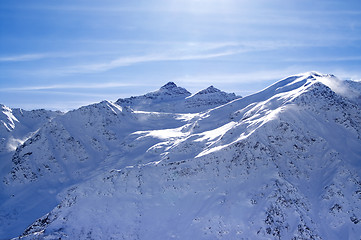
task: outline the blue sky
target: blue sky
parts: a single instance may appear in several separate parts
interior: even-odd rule
[[[0,104],[28,109],[41,108],[67,110],[106,99],[110,100],[142,94],[155,90],[171,80],[192,92],[197,91],[212,85],[220,89],[242,95],[251,94],[288,75],[315,70],[324,73],[332,73],[343,79],[361,79],[361,0],[289,0],[145,0],[134,1],[116,0],[69,0],[55,1],[1,0],[0,8]]]

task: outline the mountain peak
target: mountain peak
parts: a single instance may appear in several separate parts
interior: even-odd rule
[[[178,87],[175,83],[170,81],[171,82],[169,82],[160,88],[163,89],[169,89],[178,88]]]
[[[11,108],[8,107],[2,104],[0,104],[0,109],[4,110],[5,111],[11,111]]]
[[[316,71],[312,71],[304,73],[304,75],[308,75],[316,77],[320,77],[325,75],[323,74],[322,74]]]
[[[169,82],[163,86],[157,91],[149,94],[158,94],[160,93],[168,95],[190,95],[191,93],[184,88],[180,87],[179,87],[173,82]],[[147,93],[146,95],[148,95]]]
[[[227,103],[237,98],[240,98],[240,96],[237,96],[233,93],[227,93],[222,91],[218,89],[213,86],[211,86],[198,92],[186,98],[186,102],[189,107],[192,106],[192,107],[197,106],[213,106],[213,107],[222,105]]]
[[[195,94],[204,94],[213,93],[220,92],[222,91],[216,88],[212,85],[210,86],[209,87],[205,89],[200,91],[197,93]]]

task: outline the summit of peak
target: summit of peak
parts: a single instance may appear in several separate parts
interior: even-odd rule
[[[222,91],[216,88],[212,85],[210,86],[209,87],[198,92],[197,94],[202,94],[213,93],[220,92]]]
[[[294,75],[288,77],[288,78],[292,77],[301,78],[309,78],[307,79],[314,78],[312,79],[326,77],[331,77],[335,78],[335,75],[331,74],[326,74],[315,71],[310,71],[308,72],[301,73]]]
[[[320,73],[316,71],[309,71],[311,72],[307,72],[302,75],[308,75],[316,77],[320,77],[324,75],[325,74]]]
[[[163,86],[157,91],[149,94],[155,94],[153,93],[160,94],[158,93],[169,95],[190,95],[191,93],[184,88],[178,86],[173,82],[169,82]],[[146,95],[148,95],[147,93]]]
[[[5,105],[1,104],[0,105],[0,109],[8,112],[11,112],[13,110],[11,108]]]
[[[178,88],[178,87],[175,83],[170,81],[171,82],[169,82],[161,87],[161,89],[169,89]]]
[[[221,91],[220,90],[216,88],[212,85],[207,88],[209,90]]]

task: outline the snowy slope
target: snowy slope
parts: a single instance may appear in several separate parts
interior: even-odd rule
[[[60,112],[56,112],[45,110],[36,110],[28,111],[20,109],[12,109],[3,105],[0,105],[0,176],[2,180],[12,169],[12,164],[11,157],[14,153],[17,147],[23,144],[28,139],[35,135],[39,128],[53,119],[53,118],[63,114]],[[15,211],[5,208],[3,208],[5,203],[9,200],[11,195],[5,191],[4,185],[0,185],[0,204],[2,207],[0,210],[0,223],[1,229],[5,229],[7,225],[11,223],[12,216],[16,215],[17,209],[12,209]],[[2,231],[0,234],[0,240],[5,236]],[[29,218],[27,222],[31,221]]]
[[[135,159],[128,163],[126,158],[122,163],[121,156],[129,153],[128,147],[132,144],[123,140],[126,136],[137,130],[146,130],[156,127],[162,127],[164,122],[171,127],[183,126],[184,120],[176,114],[149,113],[145,112],[136,113],[107,101],[84,107],[67,113],[54,119],[42,127],[37,133],[18,148],[12,157],[13,166],[10,172],[3,179],[4,195],[9,197],[0,205],[0,214],[1,228],[1,235],[14,231],[21,231],[34,220],[53,208],[57,203],[56,194],[62,189],[85,180],[115,166],[124,166],[135,163]],[[27,206],[31,198],[31,208]],[[45,198],[47,202],[43,203]]]
[[[17,147],[24,143],[28,139],[35,134],[38,129],[53,118],[57,116],[63,114],[60,112],[56,112],[44,110],[36,110],[28,111],[20,109],[12,109],[6,106],[0,104],[0,177],[3,178],[6,173],[10,170],[11,155],[13,154]]]
[[[55,112],[41,109],[37,110],[28,111],[21,109],[12,109],[4,105],[0,104],[0,134],[1,138],[0,147],[1,152],[5,152],[14,151],[18,145],[25,141],[25,139],[29,138],[33,132],[40,128],[43,124],[49,121],[56,116],[62,114],[59,112]]]
[[[41,188],[44,197],[51,197],[53,205],[38,209],[44,214],[23,232],[21,239],[243,239],[358,239],[361,233],[361,183],[361,107],[346,95],[344,84],[331,75],[323,75],[312,72],[286,78],[258,93],[200,113],[174,114],[131,110],[140,103],[126,106],[105,101],[101,103],[85,107],[56,118],[38,132],[39,137],[35,136],[19,148],[13,157],[14,167],[5,180],[9,192],[24,185],[28,189]],[[1,207],[14,206],[28,193],[21,192],[20,197],[16,195]],[[186,101],[196,95],[182,94],[187,96]],[[36,213],[28,212],[28,216],[35,217]],[[209,88],[210,94],[219,91]],[[54,154],[54,159],[50,160],[49,153]]]
[[[162,129],[172,127],[182,127],[186,121],[200,114],[182,114],[142,111],[134,111],[128,106],[121,106],[108,101],[103,102],[83,107],[72,111],[53,119],[35,133],[13,152],[8,157],[13,164],[6,166],[7,173],[3,180],[3,199],[7,199],[0,206],[0,220],[2,227],[0,231],[0,236],[7,233],[11,236],[12,231],[21,231],[34,220],[53,208],[56,204],[56,194],[63,188],[80,182],[115,166],[120,167],[135,164],[143,159],[134,158],[129,164],[128,159],[121,160],[125,154],[128,158],[133,155],[131,147],[133,139],[132,132],[153,129]],[[145,95],[148,98],[158,102],[157,106],[161,108],[174,107],[175,101],[184,102],[186,97],[190,95],[185,89],[177,87],[173,84],[169,83],[159,90]],[[208,108],[214,105],[219,106],[222,102],[218,101],[204,107]],[[29,198],[33,204],[31,208],[26,207]],[[30,183],[36,190],[36,194],[28,187]],[[154,105],[150,104],[141,109],[145,110]],[[230,101],[232,97],[223,100],[224,103]],[[145,152],[140,143],[139,151]],[[152,161],[152,156],[148,156],[147,161]],[[145,96],[134,98],[138,101]],[[218,90],[218,94],[225,94],[225,93]],[[48,199],[48,203],[44,203],[44,199]],[[19,211],[19,205],[23,207]]]
[[[348,80],[344,82],[346,83],[345,84],[350,91],[348,91],[349,95],[350,98],[356,103],[361,105],[361,81],[356,81]]]

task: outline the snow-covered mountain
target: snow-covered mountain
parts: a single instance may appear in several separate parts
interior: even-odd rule
[[[135,110],[144,111],[182,113],[195,113],[207,110],[229,102],[240,97],[235,95],[234,93],[226,93],[212,86],[200,91],[193,95],[185,89],[176,85],[175,83],[169,82],[158,90],[141,96],[122,99],[117,100],[116,103],[121,106],[125,106],[130,107]]]
[[[57,202],[56,195],[62,189],[89,178],[102,172],[110,169],[114,166],[129,166],[127,162],[122,163],[120,157],[124,155],[131,156],[132,133],[137,131],[173,127],[181,127],[187,119],[192,118],[193,114],[182,114],[161,112],[135,111],[131,108],[138,109],[138,106],[142,106],[141,110],[153,109],[156,105],[159,110],[173,108],[173,112],[177,111],[184,112],[188,110],[178,109],[179,105],[186,106],[186,98],[191,95],[188,91],[177,86],[173,83],[168,83],[159,90],[139,97],[132,97],[133,104],[126,105],[123,101],[123,107],[109,101],[105,101],[77,109],[64,114],[48,112],[49,116],[41,115],[42,111],[34,111],[30,113],[39,113],[39,118],[29,122],[37,114],[31,114],[25,111],[8,109],[7,126],[11,127],[17,125],[16,130],[22,129],[21,125],[31,126],[33,130],[22,131],[22,136],[28,132],[21,145],[10,150],[4,158],[4,172],[1,176],[3,184],[0,197],[5,201],[0,201],[0,236],[11,236],[12,232],[21,231],[34,220],[53,208]],[[215,89],[204,96],[211,95],[216,99],[206,102],[203,107],[199,102],[197,109],[214,107],[227,102],[236,98],[234,94],[228,94]],[[20,125],[18,111],[30,115]],[[230,96],[222,101],[218,100],[223,96]],[[8,139],[7,132],[1,135]],[[32,207],[27,207],[30,198]],[[56,119],[52,114],[59,115]],[[195,111],[190,107],[188,111]],[[15,128],[11,132],[14,136]],[[192,103],[198,104],[194,99]],[[46,122],[42,128],[37,129]],[[147,105],[143,100],[148,100]]]
[[[12,109],[4,105],[0,104],[0,137],[1,135],[0,150],[2,152],[9,152],[15,150],[18,145],[19,145],[32,135],[32,133],[38,129],[44,124],[49,121],[56,116],[61,114],[61,112],[57,112],[45,110],[44,109],[28,111],[18,108]]]
[[[311,72],[285,78],[262,91],[243,98],[237,98],[211,87],[193,95],[170,82],[158,91],[143,96],[120,100],[115,103],[107,101],[84,107],[54,118],[23,144],[17,148],[12,158],[13,168],[4,178],[3,202],[0,207],[0,236],[11,237],[17,233],[21,239],[359,239],[361,232],[361,107],[350,92],[358,92],[333,76]],[[21,235],[19,226],[32,223]]]
[[[28,111],[21,109],[12,109],[6,106],[0,104],[0,177],[2,178],[5,173],[9,171],[10,163],[9,159],[14,152],[16,148],[22,144],[28,139],[35,134],[38,129],[46,123],[55,117],[62,114],[61,112],[56,112],[44,110],[36,110]]]
[[[20,146],[29,139],[36,134],[36,133],[42,126],[50,121],[57,116],[62,115],[62,112],[57,112],[45,110],[36,110],[28,111],[17,108],[13,109],[0,104],[0,178],[2,179],[12,170],[12,156],[18,146]],[[13,212],[6,210],[6,202],[8,202],[11,196],[6,191],[2,183],[0,186],[0,203],[1,207],[0,212],[0,240],[11,235],[3,231],[9,226],[12,228],[16,228],[15,223],[11,221],[13,215],[15,214],[16,208],[12,208]],[[9,225],[14,223],[15,225]]]
[[[14,152],[16,148],[22,144],[28,139],[35,134],[38,129],[46,123],[50,121],[55,117],[62,114],[61,112],[57,112],[45,110],[36,110],[28,111],[21,109],[12,109],[6,106],[0,104],[0,177],[3,178],[6,173],[11,169],[11,156]]]
[[[348,94],[351,99],[358,104],[361,104],[361,81],[358,81],[346,80],[345,83],[349,91],[347,91]]]

